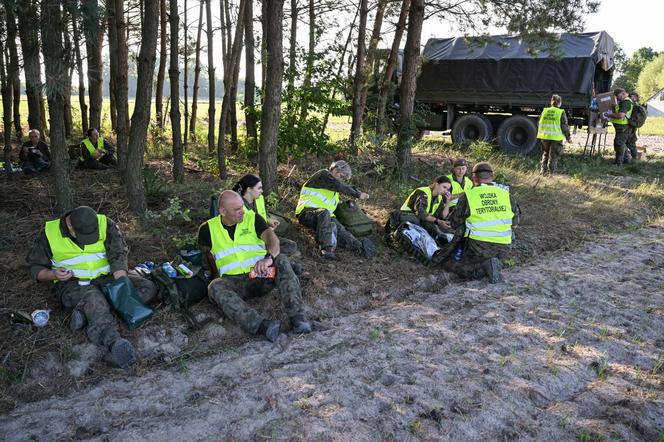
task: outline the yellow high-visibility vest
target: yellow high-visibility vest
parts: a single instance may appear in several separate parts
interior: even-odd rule
[[[330,212],[331,216],[335,216],[334,213],[340,200],[338,192],[327,189],[303,186],[301,191],[296,209],[294,214],[298,215],[306,208],[313,208],[317,209],[319,208],[326,209]]]
[[[452,184],[451,194],[456,194],[465,193],[465,191],[473,187],[472,181],[468,177],[464,176],[464,184],[463,188],[456,180],[453,173],[448,176]],[[449,208],[451,208],[457,205],[459,199],[455,199],[450,202]]]
[[[263,217],[263,218],[267,223],[268,219],[268,216],[266,208],[264,196],[260,195],[255,201],[255,205],[257,214]]]
[[[565,139],[561,126],[560,121],[565,110],[552,106],[544,109],[539,120],[537,138],[539,139],[557,141],[561,141]]]
[[[100,276],[105,275],[110,273],[110,265],[107,259],[105,245],[107,230],[107,220],[105,215],[97,215],[99,230],[99,238],[97,242],[93,244],[85,245],[82,250],[72,239],[62,235],[60,228],[60,219],[53,220],[46,223],[45,227],[45,231],[52,253],[51,263],[54,268],[63,268],[71,271],[75,277],[81,280],[92,280]]]
[[[611,119],[611,124],[616,125],[624,126],[628,124],[628,121],[631,116],[633,109],[633,105],[632,101],[628,98],[624,99],[629,102],[629,108],[624,117],[620,119],[616,118]],[[614,105],[614,113],[618,113],[619,111],[619,104],[615,104],[617,105]]]
[[[257,234],[255,228],[255,212],[246,209],[242,223],[236,225],[233,240],[222,224],[220,215],[207,221],[210,232],[212,246],[211,251],[220,277],[225,274],[234,275],[249,273],[252,267],[265,256],[266,252],[265,242]]]
[[[96,152],[94,151],[98,149],[100,150],[104,150],[104,139],[100,136],[98,139],[96,149],[89,138],[85,138],[82,143],[86,148],[90,154],[91,156]]]
[[[466,196],[470,210],[470,215],[466,220],[466,236],[472,239],[485,242],[504,244],[512,244],[512,232],[511,227],[514,214],[511,206],[509,190],[496,185],[481,185],[466,191]]]
[[[429,186],[425,186],[416,189],[409,195],[399,210],[407,212],[413,212],[409,206],[410,201],[412,197],[418,190],[422,191],[426,194],[427,198],[427,213],[432,216],[437,210],[440,205],[442,200],[440,196],[437,196],[435,200],[432,195],[432,190]]]

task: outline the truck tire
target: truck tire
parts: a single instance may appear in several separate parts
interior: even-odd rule
[[[500,126],[497,133],[497,139],[500,146],[503,151],[522,155],[529,155],[537,144],[537,127],[533,119],[522,115],[515,115],[505,120]]]
[[[454,122],[451,133],[453,142],[459,144],[475,141],[491,141],[493,134],[493,128],[490,121],[483,114],[468,114],[459,118]]]

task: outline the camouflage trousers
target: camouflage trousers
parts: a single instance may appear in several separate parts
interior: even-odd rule
[[[630,136],[630,129],[628,125],[614,125],[615,133],[614,141],[615,159],[615,164],[620,165],[625,161],[625,156],[628,151],[627,142]]]
[[[507,245],[478,241],[472,239],[466,238],[464,246],[464,253],[461,261],[457,262],[450,256],[443,264],[444,269],[456,274],[461,278],[466,279],[479,279],[487,275],[482,265],[486,261],[494,257],[505,258],[512,247]],[[448,250],[449,255],[453,255],[453,250]]]
[[[631,157],[632,161],[637,161],[637,151],[636,144],[637,140],[636,129],[633,127],[629,126],[627,127],[628,133],[626,144],[626,149],[624,155],[624,161],[625,163],[629,162],[629,157]]]
[[[117,321],[113,315],[110,306],[101,290],[102,285],[110,282],[114,279],[112,275],[106,275],[93,280],[91,285],[81,286],[76,280],[56,283],[52,289],[56,297],[67,310],[77,309],[85,315],[87,321],[86,334],[92,343],[108,347],[120,337]],[[138,294],[144,303],[148,303],[154,299],[157,293],[157,288],[153,282],[141,277],[132,270],[128,276],[136,288]]]
[[[293,270],[287,257],[283,254],[279,254],[275,259],[275,264],[277,268],[277,277],[273,280],[259,278],[249,279],[247,274],[239,275],[225,275],[212,281],[208,288],[208,295],[212,302],[219,306],[227,318],[239,326],[247,333],[256,334],[264,317],[246,303],[247,299],[266,295],[277,287],[280,299],[289,318],[303,313],[303,305],[301,297],[301,289],[299,281]]]
[[[559,159],[563,151],[563,145],[562,141],[546,140],[541,140],[542,146],[542,156],[540,166],[540,173],[543,175],[556,173],[557,165]]]
[[[339,247],[357,251],[362,249],[362,243],[339,222],[336,217],[332,217],[330,212],[325,209],[306,209],[298,215],[298,219],[301,224],[316,231],[317,242],[322,249],[335,249]]]

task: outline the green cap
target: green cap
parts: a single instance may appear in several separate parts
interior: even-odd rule
[[[76,235],[77,242],[84,245],[93,244],[99,240],[99,230],[97,214],[95,210],[87,206],[80,206],[71,211],[69,216],[72,227]]]
[[[453,164],[453,167],[467,166],[467,163],[465,159],[463,158],[459,158],[455,160]]]

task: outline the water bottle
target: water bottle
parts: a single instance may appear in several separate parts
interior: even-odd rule
[[[40,328],[46,326],[49,320],[49,311],[47,310],[36,310],[31,313],[32,322],[33,322],[35,326]]]
[[[457,262],[460,262],[462,259],[463,258],[464,250],[462,246],[457,246],[453,254],[453,260]]]
[[[166,262],[162,264],[162,268],[167,275],[171,278],[176,278],[177,276],[177,272],[173,266],[168,262]]]

